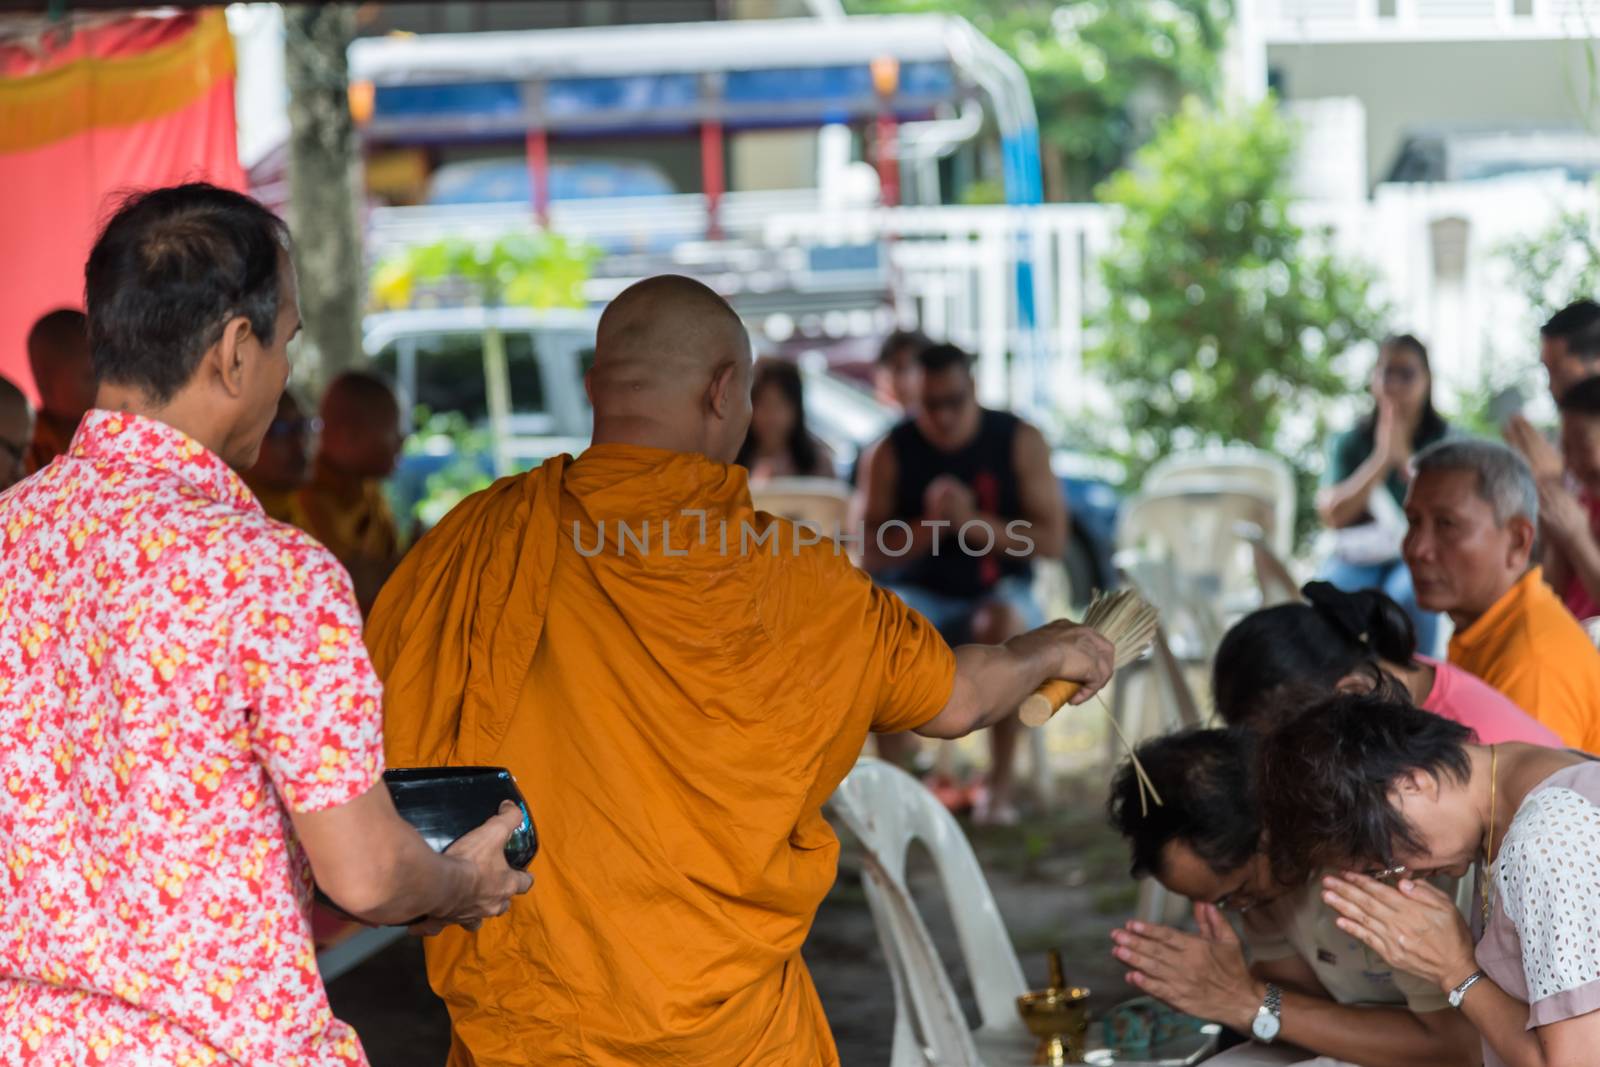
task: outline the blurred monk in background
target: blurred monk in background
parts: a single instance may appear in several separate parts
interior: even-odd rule
[[[27,349],[30,366],[40,398],[29,454],[29,472],[40,470],[66,451],[85,413],[93,406],[98,384],[91,364],[86,314],[73,308],[59,308],[41,317],[29,331]]]
[[[297,495],[305,529],[334,554],[350,573],[363,614],[369,613],[379,591],[400,560],[402,545],[397,523],[383,490],[383,481],[394,471],[403,442],[399,404],[392,389],[382,378],[366,372],[348,371],[333,379],[322,400],[320,442],[309,483]]]
[[[471,934],[449,930],[427,942],[429,977],[452,1013],[452,1065],[820,1065],[840,1062],[800,948],[836,872],[838,843],[820,808],[856,760],[870,731],[916,730],[926,736],[956,738],[1010,716],[1030,690],[1053,676],[1083,681],[1080,702],[1108,681],[1114,649],[1100,634],[1061,621],[995,646],[948,647],[929,623],[871,582],[833,542],[811,543],[792,522],[753,511],[744,469],[731,465],[751,421],[749,336],[730,306],[699,282],[667,275],[633,284],[602,315],[587,390],[594,407],[593,444],[576,459],[563,455],[468,498],[412,550],[380,597],[367,636],[385,684],[387,756],[392,765],[493,764],[511,768],[530,804],[544,845],[535,861],[536,895],[515,902],[507,920]]]
[[[277,412],[264,437],[256,464],[241,476],[260,502],[268,517],[306,530],[308,524],[300,504],[299,495],[307,480],[310,467],[309,445],[312,426],[292,392],[286,388],[279,400]]]

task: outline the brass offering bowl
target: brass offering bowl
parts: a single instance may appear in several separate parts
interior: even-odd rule
[[[1018,1013],[1031,1034],[1041,1040],[1033,1061],[1037,1065],[1064,1065],[1084,1062],[1089,990],[1083,987],[1067,986],[1062,976],[1059,954],[1052,950],[1050,954],[1051,988],[1022,994],[1017,1000]]]

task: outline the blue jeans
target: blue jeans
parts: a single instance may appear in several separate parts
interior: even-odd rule
[[[1417,653],[1437,657],[1440,628],[1440,615],[1422,610],[1417,603],[1409,570],[1402,560],[1370,565],[1356,565],[1332,557],[1325,565],[1322,578],[1339,588],[1351,592],[1373,589],[1383,592],[1400,605],[1411,619],[1417,635]]]
[[[950,597],[909,583],[889,580],[880,584],[896,594],[913,610],[924,616],[951,646],[971,642],[971,620],[986,603],[999,602],[1015,611],[1025,629],[1033,629],[1045,624],[1043,609],[1032,594],[1032,579],[1007,574],[982,596],[975,598]]]

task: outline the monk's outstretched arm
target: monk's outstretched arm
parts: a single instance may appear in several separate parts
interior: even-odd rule
[[[1000,645],[963,645],[955,650],[956,670],[951,696],[940,713],[915,731],[924,736],[955,739],[1015,714],[1019,704],[1041,684],[1056,677],[1083,684],[1070,702],[1077,705],[1091,698],[1112,676],[1115,648],[1104,636],[1083,626],[1062,620],[1025,633]]]

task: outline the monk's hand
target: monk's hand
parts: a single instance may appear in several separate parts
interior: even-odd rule
[[[1064,620],[1057,620],[1032,632],[1048,641],[1057,663],[1048,677],[1079,683],[1081,687],[1068,701],[1074,705],[1081,704],[1092,698],[1111,678],[1115,664],[1115,646],[1099,632],[1079,624]]]
[[[1240,942],[1228,924],[1211,904],[1197,904],[1195,910],[1200,934],[1193,935],[1165,926],[1132,921],[1111,933],[1114,957],[1130,968],[1126,978],[1130,984],[1179,1011],[1244,1030],[1265,998],[1265,988],[1250,975]]]
[[[1406,878],[1393,887],[1362,874],[1350,872],[1323,878],[1324,900],[1339,916],[1337,927],[1361,941],[1395,969],[1427,979],[1447,993],[1476,969],[1470,930],[1451,898],[1428,883]]]
[[[425,935],[438,930],[425,929],[435,923],[462,925],[474,930],[483,919],[502,915],[509,909],[512,897],[527,892],[533,882],[531,874],[513,869],[505,862],[504,849],[509,837],[522,824],[523,814],[516,804],[506,800],[495,815],[481,826],[460,838],[446,850],[445,855],[461,864],[466,877],[466,890],[450,908],[413,926],[413,932]]]

